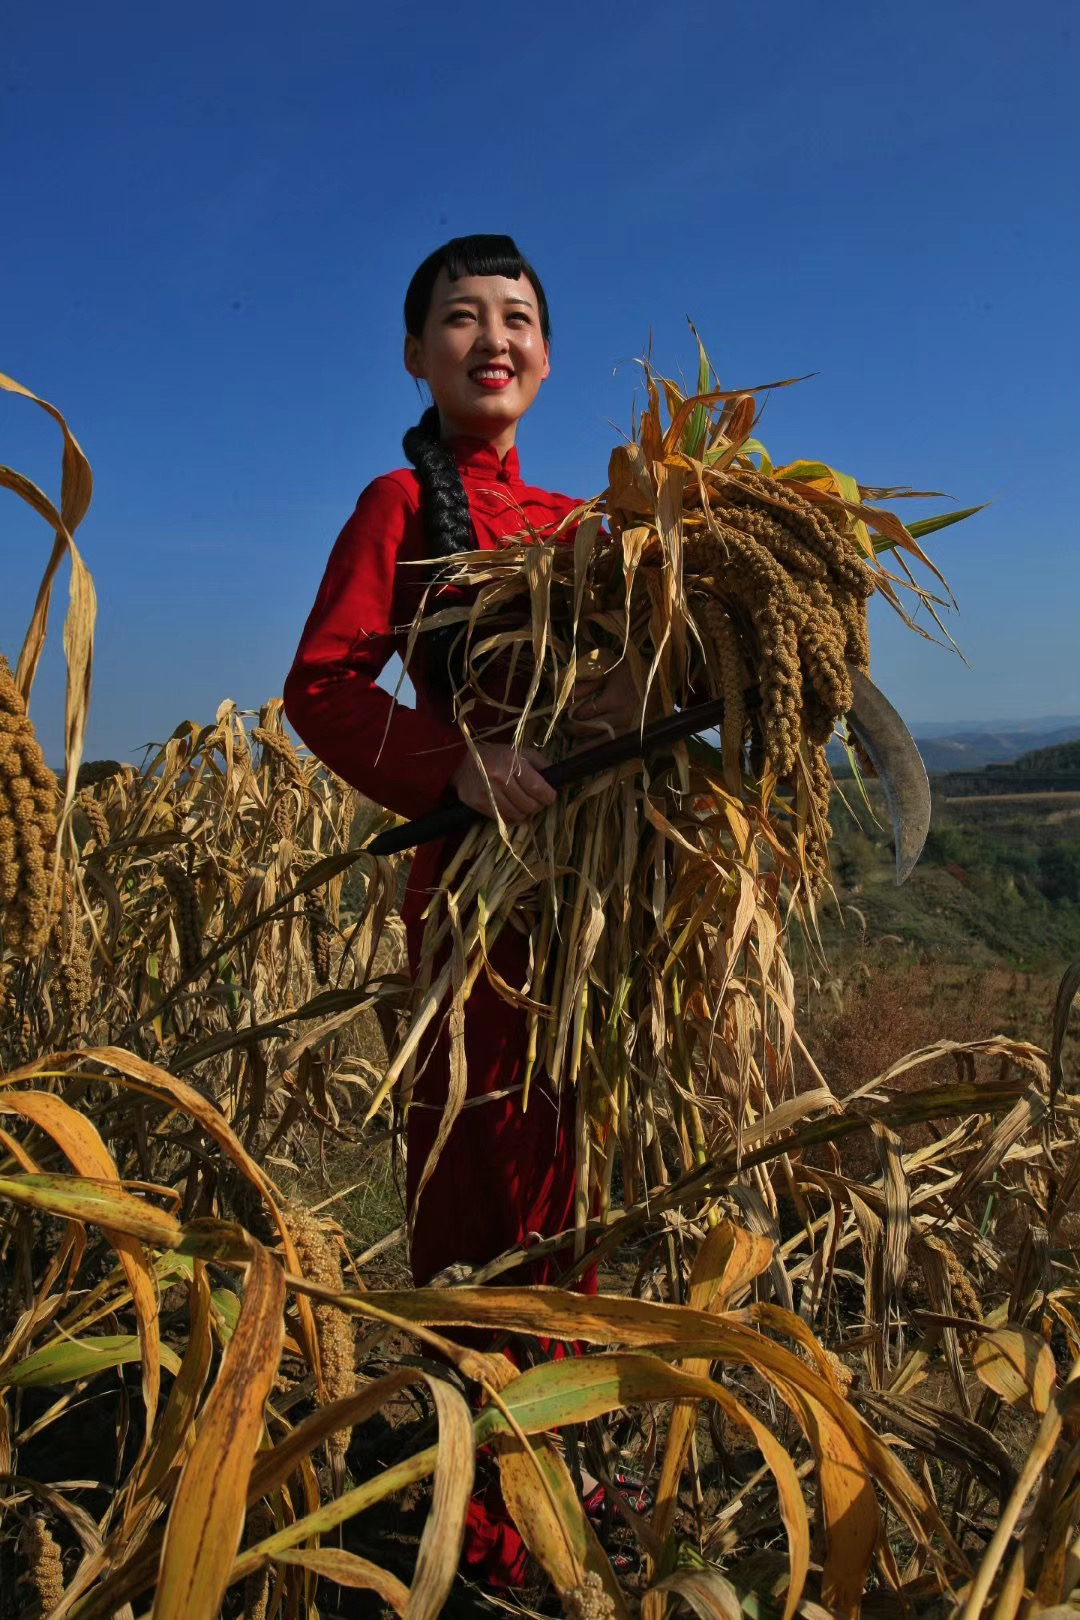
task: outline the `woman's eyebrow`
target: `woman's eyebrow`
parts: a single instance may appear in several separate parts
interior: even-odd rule
[[[447,307],[453,304],[463,304],[480,305],[484,301],[479,295],[466,295],[452,294],[443,300],[442,307]],[[511,296],[502,301],[507,304],[521,305],[530,309],[534,307],[531,300],[526,297],[518,296]]]

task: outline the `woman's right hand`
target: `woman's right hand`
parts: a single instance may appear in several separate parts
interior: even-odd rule
[[[539,773],[550,763],[541,751],[528,747],[519,752],[505,744],[479,744],[477,748],[487,780],[471,753],[465,756],[451,780],[460,800],[475,810],[493,819],[492,796],[504,821],[509,824],[526,820],[552,804],[557,796],[556,791]]]

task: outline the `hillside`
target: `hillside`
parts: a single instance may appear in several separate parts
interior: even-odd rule
[[[1014,769],[1050,774],[1080,772],[1080,741],[1069,741],[1036,749],[1020,756],[1013,764]]]
[[[887,816],[879,786],[869,785],[878,820],[876,827],[853,793],[847,792],[850,813],[838,802],[831,817],[835,830],[832,852],[838,896],[846,922],[842,927],[834,906],[824,928],[829,945],[843,957],[863,932],[869,940],[889,936],[916,953],[942,961],[988,966],[994,963],[1053,971],[1080,955],[1080,796],[1020,800],[1008,796],[952,798],[935,788],[932,826],[923,857],[907,884],[896,888]]]

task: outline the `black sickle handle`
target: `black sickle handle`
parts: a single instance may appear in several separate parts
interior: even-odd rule
[[[717,725],[723,718],[724,700],[717,699],[668,717],[641,731],[636,730],[582,751],[548,767],[540,773],[551,786],[558,789],[584,781],[628,760],[645,757],[688,737]],[[364,849],[377,856],[395,854],[427,842],[463,833],[483,814],[462,801],[441,808],[377,835]]]

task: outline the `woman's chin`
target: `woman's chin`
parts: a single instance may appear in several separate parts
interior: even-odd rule
[[[521,412],[499,406],[494,401],[480,409],[472,409],[455,414],[449,419],[452,423],[451,436],[456,435],[489,439],[497,437],[513,428],[520,418]]]

